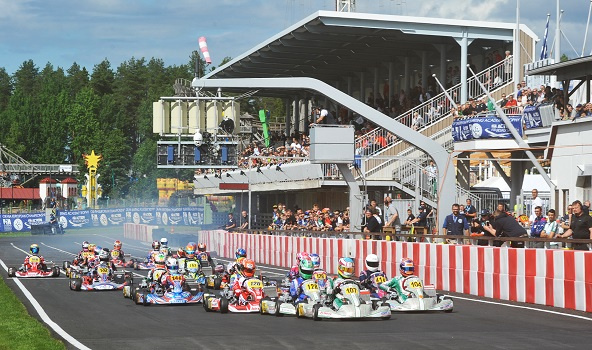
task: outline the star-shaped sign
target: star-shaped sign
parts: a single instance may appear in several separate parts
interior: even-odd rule
[[[84,157],[87,168],[95,167],[96,168],[98,167],[98,163],[102,160],[102,155],[95,155],[94,150],[92,150],[90,155],[88,155],[84,154],[83,157]]]

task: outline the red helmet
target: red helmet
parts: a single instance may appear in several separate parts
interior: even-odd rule
[[[205,252],[207,247],[205,243],[199,243],[197,247],[198,251],[203,252]]]
[[[122,244],[120,240],[116,240],[114,243],[114,250],[120,250],[122,246]]]
[[[241,263],[242,267],[241,271],[244,277],[253,277],[255,274],[256,266],[254,261],[250,259],[244,259]]]
[[[158,241],[153,241],[152,243],[152,247],[154,251],[159,251],[160,247],[160,242]]]

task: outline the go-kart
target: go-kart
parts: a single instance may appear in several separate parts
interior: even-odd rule
[[[233,292],[228,285],[217,298],[214,294],[204,294],[204,300],[203,304],[204,308],[207,312],[214,311],[220,311],[221,313],[234,312],[241,313],[260,312],[260,302],[264,297],[273,298],[277,297],[277,286],[270,283],[268,285],[264,285],[264,281],[262,279],[254,278],[250,278],[243,281],[242,289],[247,292],[248,296],[246,304],[241,304],[233,294]]]
[[[324,306],[316,303],[313,307],[312,319],[316,320],[320,320],[324,318],[345,319],[380,318],[384,320],[390,319],[391,315],[391,311],[389,305],[385,303],[378,305],[373,305],[368,297],[361,298],[360,289],[357,282],[352,280],[346,280],[338,287],[339,291],[335,297],[340,299],[342,304],[338,309],[328,306]]]
[[[125,298],[131,298],[137,305],[141,304],[145,306],[154,305],[171,305],[192,304],[202,302],[204,293],[196,282],[187,280],[182,274],[173,274],[168,277],[172,283],[172,288],[165,290],[159,282],[155,282],[149,285],[144,279],[137,288],[132,285],[123,287],[123,294]]]
[[[40,258],[36,256],[29,256],[29,265],[31,266],[24,271],[13,267],[8,268],[8,277],[31,278],[58,277],[60,275],[60,271],[59,267],[55,266],[47,266],[42,267],[41,264]]]
[[[326,299],[326,295],[315,279],[310,279],[303,282],[300,288],[304,298],[294,303],[291,302],[291,297],[289,302],[285,302],[285,298],[278,298],[274,300],[267,296],[261,300],[260,311],[261,314],[270,314],[278,316],[289,315],[296,315],[299,317],[314,317],[314,305],[323,305]]]
[[[86,252],[82,252],[81,255],[81,259],[83,260],[78,260],[78,257],[73,260],[72,262],[66,261],[63,262],[63,269],[65,272],[67,277],[71,278],[72,271],[77,271],[79,274],[84,268],[83,264],[82,266],[83,261],[93,260],[97,258],[95,252],[92,252],[88,251]]]
[[[148,258],[145,258],[144,261],[139,261],[136,259],[132,259],[132,265],[135,271],[136,270],[150,270],[156,267],[155,266],[154,261]]]
[[[111,261],[116,267],[129,268],[133,268],[134,266],[134,262],[131,258],[131,254],[121,254],[120,251],[116,250],[111,250],[110,253],[110,257]]]
[[[210,266],[210,263],[208,258],[208,254],[205,252],[200,252],[197,256],[197,258],[200,262],[202,267],[212,267],[213,269],[213,266]]]
[[[97,266],[95,270],[85,274],[77,271],[71,271],[71,274],[69,282],[70,289],[76,291],[82,291],[80,290],[91,291],[120,290],[133,283],[133,278],[130,272],[122,271],[112,271],[106,264],[102,263]]]
[[[222,264],[218,264],[215,270],[220,270],[224,272],[215,273],[206,277],[206,285],[208,289],[212,289],[217,290],[224,289],[229,284],[230,278],[229,274],[224,270],[224,266]]]
[[[411,295],[403,302],[397,293],[393,289],[389,290],[389,294],[386,301],[392,311],[412,312],[435,311],[453,312],[453,300],[449,297],[437,294],[434,285],[424,285],[421,279],[416,276],[408,276],[403,282],[403,289]]]
[[[199,260],[182,260],[182,264],[180,264],[180,271],[182,271],[186,279],[190,281],[194,281],[202,287],[201,290],[206,284],[206,275],[202,272],[200,262]]]

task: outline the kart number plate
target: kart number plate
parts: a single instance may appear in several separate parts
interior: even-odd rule
[[[318,284],[314,283],[309,283],[305,284],[305,289],[309,291],[318,291],[319,289]]]
[[[249,280],[248,282],[248,286],[251,288],[262,288],[262,282],[259,280]]]
[[[94,258],[95,256],[94,252],[85,252],[81,255],[85,258]]]
[[[325,280],[327,277],[326,273],[314,273],[314,279],[319,280]]]
[[[349,287],[345,288],[345,294],[358,294],[358,289],[353,287]]]
[[[383,276],[376,276],[375,278],[375,282],[378,284],[380,284],[386,282],[386,278]]]
[[[422,284],[421,281],[414,280],[416,281],[411,281],[410,283],[410,287],[413,288],[422,288]]]
[[[176,281],[180,281],[184,278],[183,277],[182,275],[171,275],[170,278],[171,276],[171,280]]]
[[[109,269],[105,267],[99,267],[98,269],[98,273],[101,274],[107,274],[109,271]]]
[[[118,258],[120,254],[119,251],[115,250],[112,250],[111,252],[111,256],[114,258]]]
[[[38,263],[40,262],[40,258],[36,256],[31,256],[29,259],[29,263]]]
[[[187,269],[198,269],[199,267],[199,266],[198,262],[194,261],[188,261],[187,264]]]

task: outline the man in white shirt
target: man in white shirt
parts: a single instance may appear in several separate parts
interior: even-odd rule
[[[535,218],[536,218],[535,209],[538,206],[543,207],[543,203],[542,199],[538,196],[538,192],[537,188],[532,190],[531,211],[529,219],[530,223],[534,222]]]

